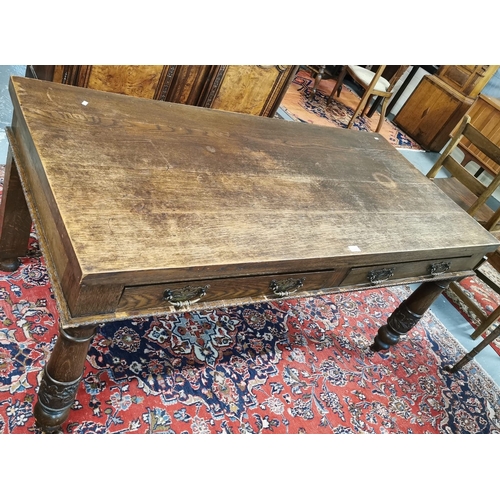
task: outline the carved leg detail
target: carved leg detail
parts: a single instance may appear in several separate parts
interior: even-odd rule
[[[372,346],[371,349],[376,352],[389,349],[389,347],[398,343],[402,334],[403,336],[416,325],[422,316],[414,313],[408,309],[406,301],[403,301],[400,305],[391,315],[388,320],[388,323],[380,328]]]
[[[82,376],[71,382],[60,382],[54,379],[48,374],[47,369],[44,369],[43,377],[39,388],[37,404],[35,406],[34,415],[37,423],[45,433],[52,433],[56,432],[61,428],[61,424],[68,418],[71,407],[75,400],[76,395]]]
[[[428,282],[421,285],[404,301],[399,305],[389,318],[387,324],[382,326],[379,330],[370,349],[376,352],[388,349],[399,342],[401,336],[410,331],[418,322],[423,315],[432,304],[444,291],[452,280]]]
[[[48,363],[44,370],[43,376],[38,393],[38,400],[35,406],[34,414],[38,426],[46,433],[51,433],[59,431],[61,426],[68,417],[71,408],[74,402],[79,385],[82,378],[86,357],[90,343],[95,333],[95,325],[61,331]]]
[[[19,175],[10,150],[9,150],[5,169],[4,186],[0,207],[0,271],[12,272],[16,270],[20,264],[18,257],[26,255],[32,222],[26,203]]]

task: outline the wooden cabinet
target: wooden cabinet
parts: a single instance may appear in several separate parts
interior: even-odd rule
[[[500,67],[497,65],[458,65],[454,66],[444,65],[439,68],[437,76],[444,82],[465,96],[472,97],[478,96],[481,91],[493,75]]]
[[[478,98],[471,107],[468,112],[471,118],[471,124],[495,144],[500,145],[500,99],[495,98],[482,95],[479,95]],[[463,138],[458,145],[465,155],[462,164],[466,165],[471,159],[482,168],[488,171],[494,175],[500,173],[500,165],[485,155],[467,139]]]
[[[436,76],[426,74],[394,119],[396,124],[424,148],[431,151],[439,152],[449,140],[450,133],[468,110],[474,101],[472,98],[465,96],[442,81]]]
[[[467,112],[480,92],[500,67],[496,65],[444,65],[439,67],[438,71],[435,76],[426,75],[422,80],[395,117],[394,122],[424,148],[431,151],[439,152],[447,144],[451,132]]]
[[[27,66],[27,76],[60,83],[146,98],[271,117],[275,114],[283,97],[299,66],[283,65],[216,65],[212,66],[196,65],[137,65],[133,66],[121,65],[56,65],[54,66]]]

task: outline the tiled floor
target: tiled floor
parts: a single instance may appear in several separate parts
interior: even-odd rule
[[[473,330],[469,323],[464,320],[460,313],[450,304],[446,298],[440,297],[431,308],[432,312],[443,322],[448,329],[468,351],[480,343],[469,338]],[[18,75],[23,76],[25,72],[25,66],[0,66],[0,164],[4,164],[6,159],[8,146],[4,129],[10,123],[12,115],[12,108],[8,90],[8,82],[10,75]],[[489,346],[478,355],[476,359],[495,381],[500,386],[500,358]],[[418,169],[424,174],[430,169],[437,157],[437,153],[429,153],[404,149],[398,150]],[[280,114],[286,120],[286,114]]]

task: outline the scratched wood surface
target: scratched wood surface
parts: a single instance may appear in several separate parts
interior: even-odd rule
[[[22,78],[12,77],[10,87],[16,117],[12,129],[31,171],[33,185],[37,182],[47,208],[44,218],[54,217],[51,233],[60,239],[58,249],[79,266],[79,279],[95,283],[123,283],[133,276],[132,285],[160,280],[242,275],[263,272],[281,272],[335,268],[339,262],[363,265],[382,260],[423,259],[440,255],[461,256],[493,248],[499,244],[378,134],[338,129],[143,99]]]

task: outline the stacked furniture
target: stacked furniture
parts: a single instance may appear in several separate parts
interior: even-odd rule
[[[427,150],[437,152],[441,151],[448,141],[452,132],[463,117],[468,112],[481,91],[500,66],[496,65],[464,65],[460,66],[441,66],[435,75],[425,75],[409,98],[395,117],[394,122],[406,133]]]
[[[159,100],[270,117],[274,116],[287,89],[296,73],[298,66],[284,65],[151,65],[56,65],[52,66],[28,66],[26,76],[70,85]]]

